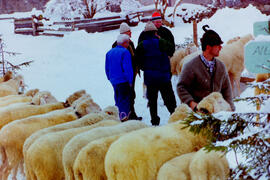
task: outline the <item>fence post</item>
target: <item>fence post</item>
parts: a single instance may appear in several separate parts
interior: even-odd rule
[[[34,20],[34,16],[32,16],[32,26],[33,32],[33,36],[36,36],[37,34],[37,28],[36,24]]]
[[[198,42],[197,35],[198,37],[197,32],[197,21],[195,20],[193,20],[193,40],[194,44],[198,47]]]
[[[72,31],[75,31],[75,22],[73,20],[72,25]]]

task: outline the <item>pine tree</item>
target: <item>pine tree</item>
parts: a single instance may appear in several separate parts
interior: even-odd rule
[[[209,151],[216,150],[214,151],[234,152],[237,164],[237,167],[231,171],[230,180],[237,180],[241,179],[258,180],[270,179],[270,124],[269,120],[270,112],[269,110],[264,112],[259,111],[246,113],[228,112],[222,112],[214,115],[210,114],[194,113],[193,111],[183,122],[189,130],[195,133],[204,133],[208,139],[208,143],[204,148]],[[270,100],[270,95],[262,94],[255,96],[237,99],[234,101],[244,101],[247,103],[251,103],[255,105],[259,103],[263,104]],[[270,81],[269,79],[261,83],[254,83],[250,85],[251,87],[262,86],[269,92],[270,88]],[[245,158],[244,162],[239,162],[239,155]],[[259,115],[259,121],[255,120]]]
[[[4,48],[5,45],[2,39],[0,34],[0,55],[1,59],[0,64],[1,65],[0,72],[0,76],[4,76],[8,71],[10,71],[14,74],[16,74],[18,70],[21,70],[21,67],[25,66],[29,66],[33,61],[28,61],[15,65],[11,63],[11,62],[6,59],[6,55],[9,56],[15,56],[19,54],[20,53],[5,51]]]

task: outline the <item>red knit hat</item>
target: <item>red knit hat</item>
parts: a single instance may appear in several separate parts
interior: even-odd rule
[[[161,14],[160,13],[156,11],[156,13],[155,11],[152,15],[152,21],[160,19],[162,19],[161,16]]]

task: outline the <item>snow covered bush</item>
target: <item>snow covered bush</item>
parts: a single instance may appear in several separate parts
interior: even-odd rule
[[[137,1],[135,0],[123,0],[120,6],[123,13],[124,12],[131,12],[135,11],[141,7],[143,6]]]
[[[46,5],[44,16],[51,19],[68,19],[76,17],[85,18],[93,18],[95,15],[97,13],[104,10],[108,10],[113,11],[112,9],[117,7],[122,9],[120,9],[120,11],[129,12],[140,7],[141,7],[141,5],[138,1],[134,0],[50,0]]]
[[[58,19],[76,17],[83,17],[83,14],[86,13],[86,8],[83,3],[83,1],[71,0],[51,0],[46,4],[45,9],[44,16],[51,19]]]
[[[82,17],[91,18],[95,15],[97,11],[104,8],[105,6],[105,0],[50,0],[46,5],[45,14],[44,12],[45,17],[47,17],[51,19],[60,19],[67,18]]]

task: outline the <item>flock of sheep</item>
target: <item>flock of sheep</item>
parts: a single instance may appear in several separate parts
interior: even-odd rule
[[[1,151],[0,172],[0,180],[6,180],[10,175],[14,180],[19,172],[28,180],[80,180],[84,179],[99,180],[105,179],[112,180],[157,180],[195,180],[199,179],[224,180],[229,176],[229,166],[225,156],[220,152],[213,152],[207,153],[202,149],[207,142],[207,138],[201,134],[195,135],[188,130],[183,128],[181,121],[192,111],[187,105],[181,104],[170,117],[167,124],[162,126],[148,126],[140,121],[133,120],[121,122],[118,116],[118,110],[114,105],[102,109],[93,100],[90,95],[83,90],[75,92],[68,97],[65,102],[59,102],[48,92],[34,89],[19,95],[19,90],[24,84],[22,76],[13,77],[12,74],[7,73],[0,83],[0,147]],[[224,62],[233,80],[240,81],[240,76],[243,69],[243,52],[244,44],[253,37],[249,35],[242,38],[237,38],[225,46],[221,55],[224,59],[231,59],[229,63]],[[230,111],[230,105],[225,101],[220,93],[214,92],[202,100],[198,105],[198,109],[205,109],[212,114],[221,111]],[[188,50],[178,50],[172,60],[172,68],[173,74],[178,74],[187,57],[199,52],[190,49]],[[232,62],[239,63],[238,69],[232,66]]]
[[[108,179],[138,179],[198,179],[204,178],[209,179],[227,179],[229,168],[225,155],[217,152],[206,153],[202,149],[207,140],[205,136],[195,135],[186,129],[182,129],[181,121],[192,111],[188,106],[182,105],[177,108],[170,118],[167,125],[161,126],[148,126],[140,121],[132,120],[125,122],[119,121],[118,110],[115,106],[108,106],[102,110],[84,90],[76,91],[68,97],[65,102],[59,102],[48,92],[35,89],[19,94],[19,90],[24,84],[22,76],[10,77],[5,76],[0,85],[0,146],[1,150],[0,179],[5,180],[10,176],[15,180],[19,172],[27,179],[36,180],[89,179],[93,180]],[[206,109],[213,113],[220,110],[229,110],[230,106],[219,93],[213,93],[201,101],[198,107]],[[216,109],[210,106],[216,102],[220,108]]]

